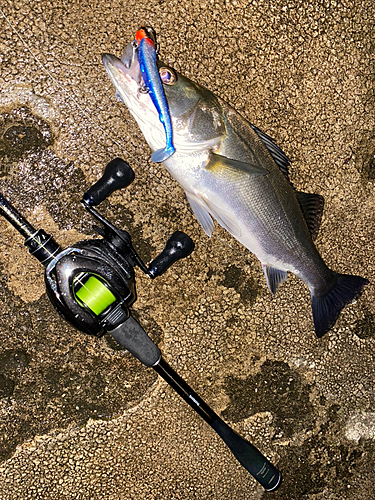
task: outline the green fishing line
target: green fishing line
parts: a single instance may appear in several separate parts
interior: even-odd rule
[[[115,302],[116,298],[108,288],[100,281],[94,276],[90,276],[83,286],[75,293],[77,299],[87,306],[94,314],[98,315],[102,313],[109,305]]]

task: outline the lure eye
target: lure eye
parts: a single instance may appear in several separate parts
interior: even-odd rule
[[[159,72],[162,82],[167,85],[174,85],[177,81],[177,76],[174,70],[173,70],[169,68],[163,67],[159,69]]]

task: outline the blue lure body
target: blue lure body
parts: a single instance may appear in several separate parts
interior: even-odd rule
[[[158,112],[160,121],[164,127],[166,138],[166,147],[156,151],[151,155],[151,160],[158,163],[162,162],[174,154],[175,150],[173,143],[173,134],[172,123],[168,105],[157,65],[157,55],[155,45],[152,39],[148,37],[145,29],[141,29],[136,32],[136,39],[138,43],[138,59],[143,80],[148,90],[153,103]]]

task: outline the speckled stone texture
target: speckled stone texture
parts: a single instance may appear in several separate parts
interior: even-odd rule
[[[284,483],[277,493],[267,494],[235,460],[216,434],[166,384],[108,338],[94,339],[77,332],[57,316],[44,293],[43,268],[26,252],[22,239],[4,219],[0,220],[0,458],[0,500],[246,500],[272,498],[286,500],[367,500],[374,497],[375,467],[374,267],[375,153],[374,108],[374,2],[324,1],[317,2],[287,1],[94,1],[3,0],[0,7],[0,190],[35,225],[52,233],[62,246],[94,235],[90,218],[79,204],[83,191],[98,179],[107,162],[119,155],[131,163],[137,178],[128,189],[114,194],[99,208],[112,222],[128,229],[139,252],[147,262],[161,250],[168,235],[179,228],[189,234],[197,244],[193,254],[153,282],[137,272],[138,300],[134,307],[135,315],[159,345],[167,361],[236,431],[256,444],[283,471]],[[219,227],[208,240],[190,211],[181,189],[160,165],[150,162],[150,151],[126,107],[118,102],[99,58],[104,51],[118,55],[143,23],[152,25],[158,34],[162,59],[190,78],[209,88],[274,139],[291,159],[291,178],[296,188],[325,196],[325,211],[317,245],[328,265],[337,271],[362,275],[370,280],[361,299],[345,308],[334,328],[322,340],[314,337],[308,288],[292,274],[274,298],[269,293],[258,261]]]

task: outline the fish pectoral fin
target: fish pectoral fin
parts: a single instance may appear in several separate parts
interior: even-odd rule
[[[207,206],[204,202],[202,198],[191,192],[185,191],[186,196],[192,210],[198,221],[201,225],[206,234],[211,237],[214,227],[214,223],[210,214]]]
[[[287,280],[287,272],[282,270],[281,270],[262,264],[262,268],[265,276],[268,288],[272,294],[275,294],[277,289],[280,284]]]
[[[232,159],[222,155],[214,153],[211,153],[209,162],[204,168],[214,174],[216,173],[220,173],[220,170],[224,168],[242,172],[255,177],[265,175],[269,173],[266,169],[258,165],[250,164],[250,163]]]
[[[313,194],[295,191],[296,195],[300,205],[308,227],[310,231],[312,238],[315,239],[318,233],[321,223],[323,212],[324,204],[324,200],[323,196],[317,194]]]

